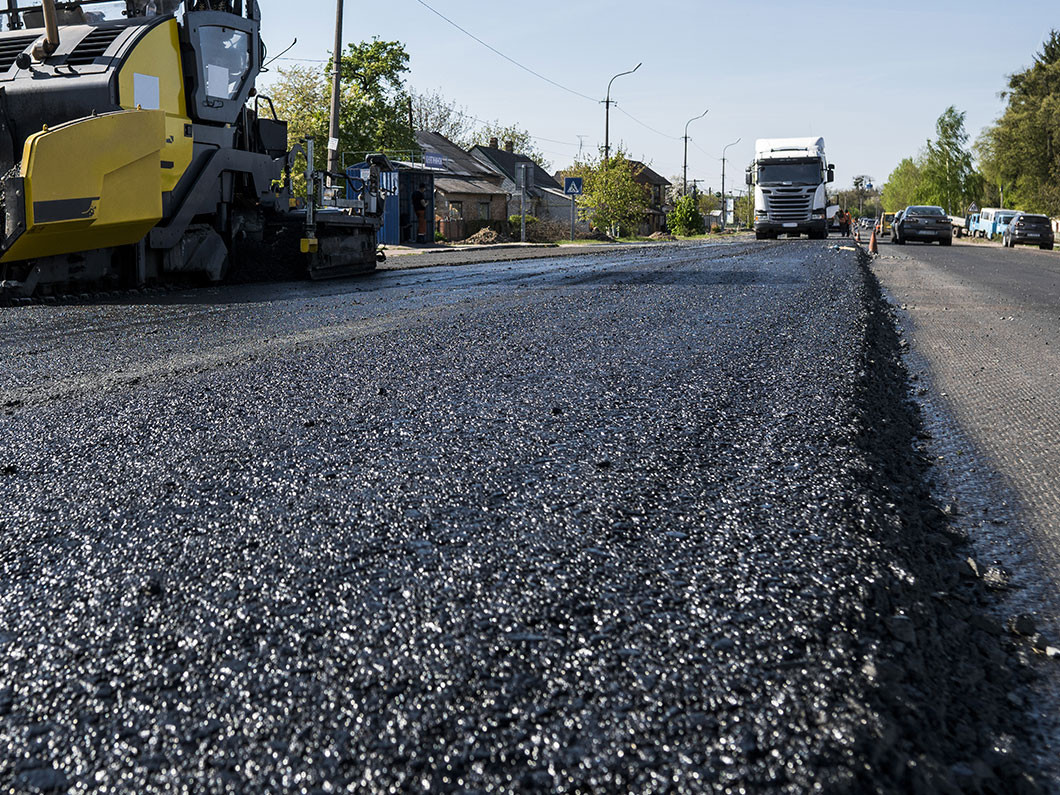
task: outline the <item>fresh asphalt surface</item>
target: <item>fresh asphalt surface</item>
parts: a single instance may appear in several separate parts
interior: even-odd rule
[[[1055,573],[1060,565],[1060,491],[1056,487],[1060,459],[1060,325],[1060,252],[1027,247],[1005,249],[995,243],[962,240],[947,248],[926,245],[884,246],[873,270],[908,317],[917,350],[927,358],[933,380],[962,425],[1016,489],[1035,531],[1035,542]]]
[[[1034,791],[1036,739],[1019,706],[1031,675],[1016,640],[986,614],[993,597],[966,564],[962,544],[924,487],[925,464],[891,318],[867,269],[832,240],[655,247],[578,258],[382,273],[353,283],[256,285],[194,291],[154,301],[0,309],[0,744],[0,790],[17,792],[658,791]]]

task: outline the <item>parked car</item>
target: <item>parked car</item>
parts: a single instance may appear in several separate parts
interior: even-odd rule
[[[933,206],[912,205],[904,209],[894,221],[892,227],[892,241],[900,245],[910,241],[938,242],[942,246],[952,245],[952,231],[950,219],[941,207]]]
[[[876,221],[875,230],[878,237],[890,235],[892,225],[895,215],[894,213],[885,213]]]
[[[1046,216],[1017,212],[1006,227],[1002,240],[1004,247],[1014,247],[1018,244],[1026,244],[1037,245],[1042,249],[1052,250],[1054,246],[1054,234],[1050,219]]]

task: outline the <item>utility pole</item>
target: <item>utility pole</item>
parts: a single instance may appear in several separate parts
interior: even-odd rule
[[[614,81],[618,77],[634,73],[639,69],[642,63],[638,63],[638,65],[631,70],[617,74],[611,78],[608,85],[605,102],[605,154],[604,158],[605,162],[609,160],[609,111],[611,102],[610,95],[611,86]]]
[[[685,126],[684,135],[684,154],[683,177],[682,195],[687,195],[687,177],[688,143],[689,139],[688,132],[688,127],[690,123],[703,117],[709,113],[709,109],[698,116],[688,121]]]
[[[340,100],[341,59],[343,39],[343,20],[344,0],[336,0],[336,17],[333,56],[333,74],[331,100],[331,113],[329,130],[328,153],[328,185],[332,183],[332,174],[338,173]]]
[[[727,209],[725,191],[725,178],[726,152],[728,148],[739,143],[742,139],[742,137],[727,145],[723,148],[722,167],[721,202],[722,203],[720,225],[723,231],[725,227]]]

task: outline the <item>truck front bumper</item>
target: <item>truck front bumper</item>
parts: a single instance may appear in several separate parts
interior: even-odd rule
[[[827,221],[823,219],[812,219],[798,222],[784,222],[764,220],[756,220],[754,226],[755,233],[762,235],[775,236],[783,234],[808,234],[815,233],[822,236],[827,235]]]

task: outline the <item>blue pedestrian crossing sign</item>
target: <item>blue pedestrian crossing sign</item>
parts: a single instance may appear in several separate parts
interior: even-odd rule
[[[578,196],[583,195],[583,178],[579,177],[566,177],[564,183],[564,194],[570,196]]]

